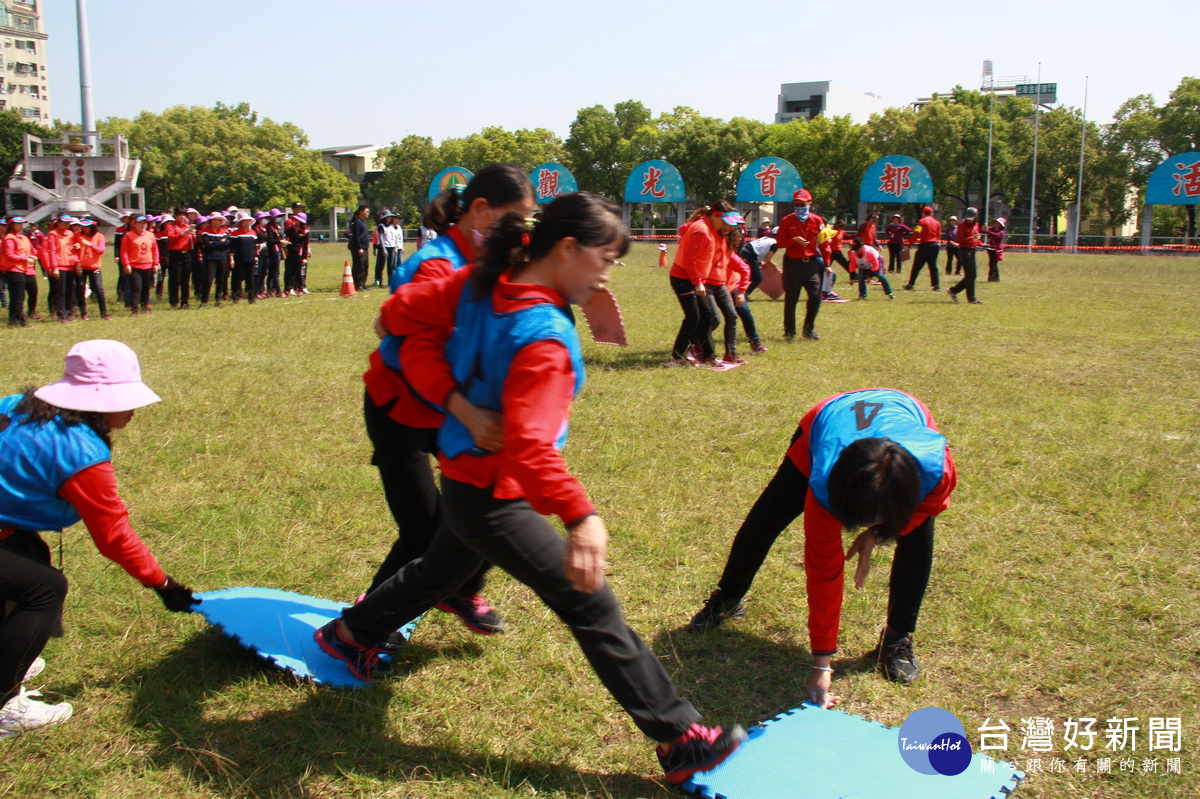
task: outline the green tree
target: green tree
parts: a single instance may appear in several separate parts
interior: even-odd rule
[[[630,171],[644,159],[643,155],[655,149],[656,137],[650,122],[651,112],[640,102],[630,100],[616,104],[612,112],[599,105],[580,110],[571,125],[569,135],[564,145],[564,162],[575,175],[581,189],[595,192],[618,202],[623,198],[624,185]]]
[[[367,188],[367,196],[373,203],[394,209],[410,223],[419,220],[426,204],[428,188],[432,179],[443,167],[438,149],[429,137],[410,135],[379,153],[383,163],[382,175]]]
[[[1158,112],[1158,141],[1167,156],[1185,152],[1200,151],[1200,78],[1185,77],[1170,95],[1168,101]],[[1187,215],[1187,236],[1194,239],[1196,235],[1196,205],[1188,205],[1184,207]]]
[[[669,114],[663,114],[657,122],[658,134],[657,141],[659,157],[678,167],[689,197],[699,203],[706,203],[717,199],[734,200],[738,178],[743,168],[760,155],[766,127],[763,123],[743,118],[735,118],[729,121],[703,116],[690,108],[678,107]]]
[[[763,154],[785,158],[797,168],[804,185],[813,195],[816,208],[827,215],[848,215],[856,209],[862,175],[876,157],[865,127],[854,123],[848,116],[830,118],[819,116],[807,121],[797,120],[767,127],[761,147]],[[899,128],[906,121],[893,114],[888,123]]]
[[[232,107],[219,103],[212,108],[176,106],[159,113],[143,112],[132,120],[106,119],[98,125],[104,137],[120,132],[128,137],[132,154],[142,159],[141,186],[146,190],[147,208],[166,209],[181,203],[205,209],[235,205],[254,208],[286,205],[297,200],[304,202],[314,214],[336,205],[354,205],[359,186],[322,161],[318,152],[308,149],[307,137],[296,125],[259,118],[245,102]]]

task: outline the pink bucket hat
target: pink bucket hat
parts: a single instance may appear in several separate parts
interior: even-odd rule
[[[141,372],[136,354],[126,344],[113,340],[98,339],[80,342],[72,347],[66,357],[63,379],[34,391],[36,397],[54,406],[70,410],[107,413],[133,410],[160,401],[160,397],[141,381]]]

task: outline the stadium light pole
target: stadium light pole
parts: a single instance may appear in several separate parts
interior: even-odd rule
[[[1075,230],[1075,239],[1073,243],[1073,251],[1077,253],[1082,230],[1083,219],[1082,212],[1083,176],[1085,153],[1087,115],[1088,82],[1089,78],[1085,75],[1085,90],[1081,134],[1080,158],[1077,185],[1076,219]]]
[[[1037,82],[1035,92],[1035,108],[1034,112],[1035,128],[1035,135],[1033,157],[1029,222],[1030,226],[1028,248],[1031,253],[1035,245],[1036,223],[1036,196],[1037,174],[1037,163],[1039,136],[1039,118],[1041,85],[1040,81],[1041,63],[1038,62]]]
[[[995,93],[993,63],[990,59],[983,62],[983,75],[986,87],[990,89],[989,129],[986,182],[984,202],[984,214],[985,224],[990,218],[990,199],[991,193],[990,188],[992,172],[993,141],[994,123],[994,107]]]
[[[77,0],[77,22],[82,125],[84,132],[95,130],[90,60],[90,48],[88,36],[86,0]],[[84,140],[91,148],[93,155],[99,155],[96,136],[85,136]]]

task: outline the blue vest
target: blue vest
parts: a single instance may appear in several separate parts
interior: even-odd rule
[[[0,417],[8,418],[9,424],[0,434],[0,527],[13,527],[38,531],[63,529],[81,520],[73,505],[57,496],[60,486],[83,469],[111,460],[111,452],[97,433],[85,424],[67,426],[58,417],[44,424],[19,424],[26,416],[12,411],[24,396],[18,394],[0,399]]]
[[[410,283],[420,265],[427,260],[442,259],[449,261],[456,271],[469,262],[450,235],[442,236],[423,246],[410,258],[394,269],[389,279],[389,292],[393,293],[403,285]],[[399,353],[404,337],[388,335],[380,342],[379,351],[384,363],[395,372],[402,374],[402,369],[399,359]]]
[[[822,507],[829,510],[828,481],[831,471],[844,449],[855,441],[866,438],[887,438],[898,444],[912,455],[918,464],[921,484],[919,502],[942,480],[947,439],[927,426],[924,411],[913,398],[898,391],[886,389],[870,389],[843,394],[830,401],[818,413],[810,429],[809,445],[812,458],[809,487]]]
[[[578,394],[586,378],[581,348],[569,306],[560,307],[547,303],[530,305],[512,313],[498,313],[493,310],[490,296],[479,300],[469,299],[473,287],[469,282],[458,304],[455,330],[447,342],[446,356],[461,391],[470,402],[479,407],[501,412],[503,386],[513,359],[521,349],[536,342],[550,340],[559,341],[567,348],[575,376],[574,394]],[[439,431],[438,448],[451,459],[465,452],[482,456],[491,453],[476,446],[467,428],[450,414]],[[567,424],[564,419],[563,428],[554,446],[561,450],[567,440]]]

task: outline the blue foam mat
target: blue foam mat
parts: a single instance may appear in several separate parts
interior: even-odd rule
[[[983,773],[980,764],[984,757],[976,753],[967,769],[957,776],[924,775],[906,765],[898,749],[898,730],[834,709],[823,710],[807,703],[750,730],[750,738],[723,763],[711,771],[697,774],[683,785],[684,790],[713,799],[846,799],[1000,799],[1013,792],[1025,774],[1000,761],[995,761],[994,773]]]
[[[344,663],[325,654],[313,639],[314,631],[339,615],[348,604],[277,589],[256,587],[240,587],[196,594],[202,601],[193,609],[210,623],[272,665],[314,683],[343,687],[361,688],[370,684],[355,678]],[[410,637],[416,624],[416,619],[400,630],[406,639]]]

